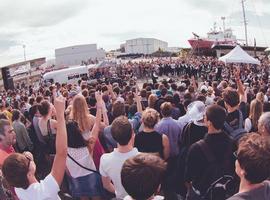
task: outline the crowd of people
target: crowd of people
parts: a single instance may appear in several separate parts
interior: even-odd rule
[[[155,59],[146,61],[119,63],[113,70],[109,68],[97,69],[90,74],[98,81],[80,80],[74,84],[58,83],[42,85],[38,88],[29,87],[19,88],[13,91],[1,91],[0,106],[0,199],[14,200],[77,199],[95,199],[154,200],[164,199],[173,200],[221,199],[238,200],[263,200],[270,199],[270,120],[270,97],[269,62],[267,58],[261,59],[261,66],[243,64],[226,66],[215,58],[201,57],[194,57],[186,59],[178,58]],[[147,74],[152,80],[139,84],[134,77],[141,80]],[[164,75],[169,79],[163,79]]]

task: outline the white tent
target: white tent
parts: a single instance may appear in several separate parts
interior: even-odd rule
[[[220,57],[219,60],[224,62],[227,63],[244,63],[255,64],[259,65],[260,63],[260,61],[252,57],[246,53],[238,44],[233,50],[224,56]]]
[[[270,47],[266,49],[265,52],[270,52]]]

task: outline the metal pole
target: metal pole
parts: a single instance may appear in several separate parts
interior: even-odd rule
[[[243,13],[244,22],[245,34],[246,46],[248,46],[248,42],[247,31],[247,22],[245,10],[245,0],[241,0]]]
[[[26,45],[23,45],[24,53],[24,61],[26,61],[26,52],[25,51]]]

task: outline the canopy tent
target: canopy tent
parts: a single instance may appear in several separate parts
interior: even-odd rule
[[[260,63],[260,61],[252,57],[247,53],[238,45],[233,49],[233,50],[224,56],[220,57],[219,60],[224,62],[227,63],[244,63],[255,64],[259,65]]]
[[[266,49],[265,52],[270,52],[270,47]]]

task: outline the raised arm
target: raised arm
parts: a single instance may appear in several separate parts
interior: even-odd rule
[[[61,96],[62,97],[57,97],[54,102],[55,108],[56,109],[57,125],[56,144],[56,153],[53,164],[51,172],[52,176],[54,177],[60,187],[64,176],[66,164],[67,150],[67,134],[65,120],[64,114],[65,108],[65,98]]]
[[[103,107],[102,103],[103,99],[102,101],[102,94],[100,92],[96,92],[95,95],[95,97],[97,102],[96,106],[97,110],[96,114],[95,123],[92,130],[92,140],[95,140],[91,142],[95,142],[98,139],[99,133],[101,123],[102,109],[102,105]]]
[[[138,92],[136,88],[136,92],[134,94],[135,99],[137,107],[137,112],[138,112],[142,113],[143,109],[142,110],[141,96],[138,95]]]

